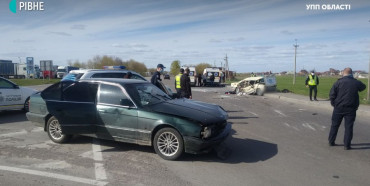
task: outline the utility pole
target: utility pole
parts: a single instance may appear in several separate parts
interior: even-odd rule
[[[295,39],[295,45],[293,45],[295,48],[295,53],[294,68],[294,74],[293,81],[293,85],[295,85],[296,77],[296,62],[297,48],[300,46],[298,45],[297,44],[297,39]]]
[[[225,60],[225,70],[226,74],[225,75],[225,79],[229,78],[227,79],[230,81],[229,71],[228,58],[226,53],[226,56],[224,60]]]
[[[369,57],[369,62],[368,77],[368,87],[367,85],[368,89],[367,96],[367,100],[369,103],[370,99],[370,59]]]

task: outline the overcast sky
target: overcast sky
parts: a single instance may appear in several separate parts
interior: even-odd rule
[[[25,57],[34,57],[35,64],[39,64],[39,60],[52,59],[56,65],[66,65],[69,60],[77,60],[85,62],[97,55],[109,55],[118,57],[124,60],[132,59],[145,63],[148,68],[155,67],[159,62],[170,68],[172,60],[180,60],[182,64],[196,64],[205,62],[219,66],[225,63],[224,58],[228,56],[230,69],[238,72],[281,71],[292,71],[294,67],[294,49],[293,45],[298,39],[297,71],[303,68],[310,70],[327,71],[330,67],[341,69],[348,66],[356,70],[368,70],[370,51],[370,0],[239,0],[164,0],[63,0],[44,0],[44,11],[19,11],[15,14],[9,10],[9,0],[0,0],[0,59],[8,59],[14,62],[25,61]],[[351,10],[307,10],[306,4],[334,4],[351,4]]]

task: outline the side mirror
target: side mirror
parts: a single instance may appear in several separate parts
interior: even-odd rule
[[[129,107],[133,107],[135,105],[128,99],[121,99],[120,101],[120,105]]]
[[[19,86],[17,85],[12,86],[15,88],[13,89],[19,89]]]

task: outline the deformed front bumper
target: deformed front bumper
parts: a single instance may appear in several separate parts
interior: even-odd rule
[[[209,139],[203,139],[194,137],[184,136],[184,140],[185,150],[186,153],[197,154],[209,152],[212,148],[218,145],[225,140],[228,136],[231,130],[231,125],[232,124],[228,123],[227,124],[222,132],[218,135]]]

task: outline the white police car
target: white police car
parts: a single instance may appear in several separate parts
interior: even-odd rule
[[[8,110],[23,109],[27,112],[29,108],[29,100],[30,96],[39,91],[30,88],[24,87],[20,87],[14,83],[4,78],[0,77],[0,111],[4,110]]]

